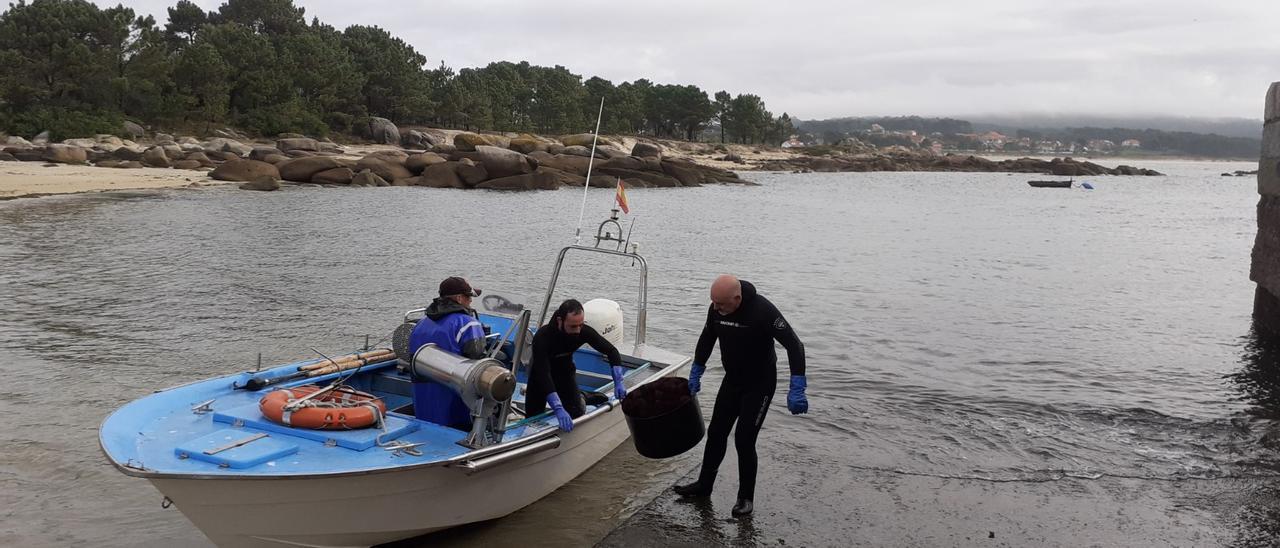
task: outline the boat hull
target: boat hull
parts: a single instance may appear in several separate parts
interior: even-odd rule
[[[321,478],[205,479],[154,477],[149,480],[218,546],[367,546],[408,538],[464,524],[504,517],[538,500],[585,472],[630,437],[620,409],[614,409],[582,424],[569,433],[560,433],[559,445],[476,471],[464,467],[430,466]]]

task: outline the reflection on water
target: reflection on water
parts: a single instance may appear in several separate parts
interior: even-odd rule
[[[1227,376],[1241,393],[1243,400],[1252,405],[1245,411],[1256,418],[1275,420],[1280,419],[1280,337],[1268,336],[1252,328],[1247,336],[1243,337],[1244,342],[1240,357],[1240,369]]]

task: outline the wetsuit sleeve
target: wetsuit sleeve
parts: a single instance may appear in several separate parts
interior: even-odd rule
[[[532,346],[532,357],[529,372],[529,385],[543,387],[550,391],[554,391],[554,384],[551,374],[551,367],[550,358],[552,354],[551,346],[552,342],[549,334],[541,330],[535,335]],[[536,374],[538,378],[532,378]]]
[[[602,354],[606,355],[611,366],[622,366],[620,354],[614,345],[607,340],[594,329],[589,326],[584,325],[582,333],[584,342]]]
[[[709,307],[707,318],[702,331],[695,348],[694,363],[705,365],[716,343],[716,337],[711,323],[712,319],[713,310]]]
[[[773,338],[786,348],[791,375],[804,376],[806,370],[804,346],[791,326],[777,309],[771,303],[767,308],[769,316],[769,325]]]

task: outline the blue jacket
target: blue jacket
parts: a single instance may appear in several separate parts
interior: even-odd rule
[[[410,335],[409,348],[411,354],[416,352],[422,345],[433,343],[444,350],[471,358],[478,358],[483,355],[485,340],[485,336],[482,325],[472,311],[450,299],[437,297],[426,310],[426,316],[420,320]]]
[[[472,311],[450,299],[436,298],[428,308],[425,317],[420,320],[410,335],[409,344],[410,354],[415,353],[423,345],[432,343],[444,350],[471,358],[478,358],[484,355],[485,337],[482,325]],[[424,379],[414,378],[414,413],[416,418],[465,430],[470,427],[470,410],[464,401],[449,387]]]

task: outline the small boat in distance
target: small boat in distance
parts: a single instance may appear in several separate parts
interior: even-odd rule
[[[1028,181],[1028,183],[1031,187],[1040,188],[1071,188],[1073,184],[1073,179],[1068,181],[1052,180],[1036,180]]]

